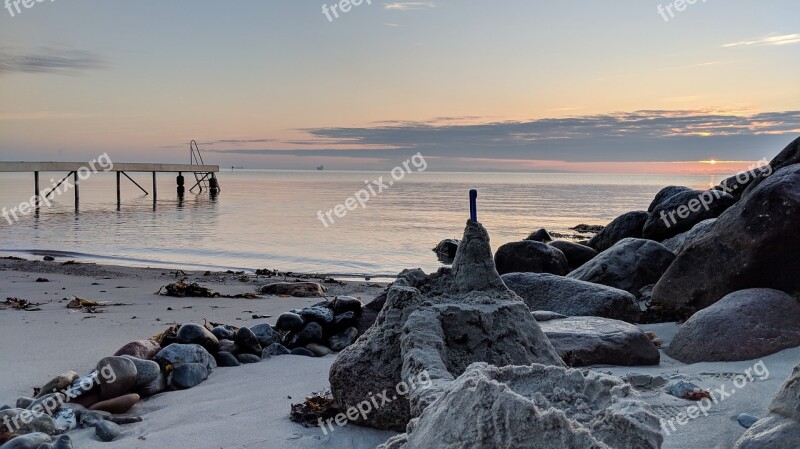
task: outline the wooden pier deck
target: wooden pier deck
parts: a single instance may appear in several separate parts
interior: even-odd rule
[[[192,173],[195,177],[196,182],[190,191],[199,186],[201,191],[204,183],[209,182],[209,191],[215,195],[219,190],[216,174],[220,171],[218,165],[172,164],[156,163],[112,163],[105,165],[95,161],[90,162],[0,162],[0,172],[34,172],[34,192],[37,208],[41,199],[48,197],[63,183],[72,175],[76,210],[79,203],[79,186],[80,182],[79,175],[83,169],[92,172],[116,172],[116,180],[117,205],[119,209],[121,202],[121,175],[128,179],[147,195],[151,194],[128,176],[125,172],[147,172],[152,173],[152,195],[154,207],[157,200],[157,173],[177,173],[177,189],[179,197],[185,192],[183,173]],[[45,189],[44,198],[40,189],[39,172],[67,172],[66,176],[56,185],[50,189]]]

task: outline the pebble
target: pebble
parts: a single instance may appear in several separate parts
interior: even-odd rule
[[[262,348],[266,347],[272,344],[275,340],[275,333],[273,329],[270,325],[266,323],[262,323],[252,327],[250,329],[256,337],[258,339],[259,343]]]
[[[137,376],[135,384],[135,387],[139,388],[150,384],[155,380],[161,372],[160,366],[155,361],[141,359],[130,356],[123,356],[133,362],[136,366],[137,372]]]
[[[93,427],[98,423],[96,422],[102,421],[111,417],[111,414],[107,412],[99,410],[87,410],[80,413],[79,422],[81,427],[85,428],[89,427]]]
[[[332,307],[335,314],[339,314],[347,312],[353,312],[357,314],[360,313],[363,306],[362,302],[358,299],[354,297],[348,296],[340,296],[335,299]]]
[[[747,429],[756,423],[760,419],[748,414],[743,413],[738,415],[737,420],[739,424],[743,427]]]
[[[77,428],[77,418],[74,410],[70,408],[61,408],[53,417],[55,427],[59,432],[57,433],[65,433],[69,431]]]
[[[262,349],[258,339],[252,331],[249,328],[243,327],[236,331],[234,340],[241,352],[260,356]]]
[[[262,351],[262,359],[270,358],[268,357],[272,356],[276,356],[290,354],[291,351],[279,343],[274,343]]]
[[[320,306],[313,306],[300,309],[291,310],[292,312],[301,316],[305,322],[316,322],[323,325],[327,325],[333,322],[334,314],[332,310],[326,307]]]
[[[355,342],[358,337],[358,329],[354,327],[350,327],[341,333],[333,336],[329,340],[329,346],[333,351],[338,352],[349,346]]]
[[[315,357],[314,353],[311,351],[303,347],[299,347],[292,350],[291,353],[293,355],[305,356],[310,357]]]
[[[213,333],[204,327],[194,323],[182,324],[177,333],[177,339],[179,343],[188,344],[197,344],[203,347],[211,353],[217,352],[219,349],[219,340]]]
[[[102,420],[96,423],[95,427],[95,432],[98,438],[102,441],[106,442],[110,442],[119,437],[122,433],[122,428],[118,425],[109,421]]]
[[[227,352],[232,354],[238,352],[238,348],[236,345],[236,343],[231,340],[225,339],[221,339],[220,342],[219,352]]]
[[[195,363],[187,363],[175,367],[171,375],[170,385],[175,388],[180,389],[187,389],[195,387],[204,381],[208,376],[208,371],[203,364]]]
[[[227,325],[215,326],[211,331],[219,340],[234,340],[235,330],[232,326]]]
[[[293,341],[293,346],[301,346],[310,343],[318,343],[323,341],[323,328],[318,322],[311,322],[305,326],[301,332],[297,334]]]
[[[56,259],[52,256],[47,255],[43,257],[44,262],[45,261],[53,261]]]
[[[2,445],[2,449],[37,449],[42,444],[48,443],[52,441],[50,436],[41,432],[36,432],[17,437]]]
[[[210,371],[217,367],[215,360],[207,350],[200,345],[192,344],[184,344],[174,343],[162,349],[156,356],[155,359],[162,367],[169,365],[176,366],[187,363],[199,363],[204,365]]]
[[[99,374],[97,378],[100,384],[100,390],[102,398],[107,399],[115,398],[123,395],[129,392],[135,387],[137,379],[137,369],[135,364],[127,358],[119,356],[114,356],[101,359],[97,364],[96,368]]]
[[[240,362],[232,353],[224,351],[220,351],[214,355],[218,366],[221,367],[231,367],[240,366]]]
[[[260,356],[255,355],[251,354],[238,354],[237,356],[236,354],[236,359],[243,364],[247,364],[256,363],[260,362],[262,360]]]
[[[114,355],[117,356],[122,356],[126,355],[145,360],[152,360],[161,349],[161,347],[157,341],[147,339],[149,340],[139,340],[128,343],[118,350]]]
[[[311,343],[306,346],[307,349],[314,353],[315,356],[319,357],[323,357],[333,353],[331,349],[325,346],[315,343]]]
[[[115,414],[127,413],[140,399],[139,394],[132,393],[96,403],[91,406],[89,410],[100,410]]]
[[[303,319],[300,315],[291,312],[287,312],[280,315],[276,323],[276,328],[281,331],[300,331],[304,327],[305,323]]]
[[[157,377],[153,381],[148,384],[138,387],[135,391],[142,397],[149,397],[159,393],[163,391],[167,388],[167,379],[163,372],[159,371]]]

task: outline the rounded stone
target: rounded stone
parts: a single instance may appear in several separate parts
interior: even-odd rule
[[[48,394],[62,391],[70,387],[73,382],[80,377],[79,374],[74,371],[68,371],[57,376],[45,384],[36,396],[36,398],[44,397],[43,396]]]
[[[2,445],[2,449],[37,449],[40,445],[48,443],[52,441],[50,436],[41,432],[37,432],[19,436]]]
[[[123,356],[131,361],[136,365],[137,373],[137,377],[135,387],[141,387],[150,384],[157,378],[161,371],[160,366],[155,361],[141,359],[130,356]]]
[[[310,343],[319,343],[323,341],[323,328],[318,322],[312,322],[307,324],[299,334],[297,334],[294,344],[296,346],[301,346]]]
[[[800,346],[800,301],[781,291],[761,288],[742,290],[728,294],[719,301],[695,314],[681,326],[666,351],[669,356],[688,364],[700,362],[755,360],[789,348]]]
[[[270,345],[274,342],[276,337],[273,329],[270,325],[266,323],[262,323],[252,327],[250,329],[258,340],[261,347],[264,348]]]
[[[99,373],[97,377],[100,387],[101,396],[105,399],[115,398],[123,395],[129,392],[135,387],[138,375],[136,366],[129,358],[118,356],[102,358],[97,364],[96,368]]]
[[[354,343],[358,337],[358,329],[354,327],[350,327],[341,333],[331,337],[329,340],[329,345],[330,349],[337,352],[341,351],[348,346]]]
[[[157,341],[147,339],[149,340],[139,340],[128,343],[117,351],[114,355],[119,356],[127,355],[141,359],[148,360],[152,360],[161,349],[161,347]]]
[[[89,409],[103,411],[113,414],[120,414],[128,412],[135,404],[139,402],[140,398],[138,394],[133,393],[102,401],[92,405]]]
[[[279,343],[274,343],[262,351],[262,359],[265,359],[271,356],[276,356],[290,354],[291,351]]]
[[[218,367],[230,367],[241,366],[239,361],[231,352],[220,351],[214,355],[217,363]]]
[[[288,312],[280,315],[276,323],[276,328],[281,331],[299,331],[304,327],[305,323],[302,317],[295,313]]]
[[[117,438],[121,436],[122,432],[122,428],[118,425],[114,423],[109,421],[104,420],[98,422],[95,426],[95,432],[97,436],[101,441],[106,442],[110,442]]]
[[[203,364],[195,363],[187,363],[175,367],[171,375],[171,379],[170,383],[174,388],[181,389],[187,389],[195,387],[204,381],[208,376],[208,371]]]
[[[363,306],[362,302],[358,299],[354,297],[348,296],[338,296],[333,303],[333,311],[336,315],[347,312],[354,312],[357,316],[361,311]]]
[[[180,325],[177,335],[177,339],[179,343],[190,344],[198,344],[210,352],[213,353],[219,351],[219,340],[213,333],[204,327],[194,323]]]
[[[223,325],[215,327],[210,331],[217,337],[218,340],[233,340],[235,332],[235,330],[232,326],[226,325]]]
[[[305,348],[301,347],[292,350],[291,353],[293,355],[305,356],[310,357],[315,357],[315,354],[311,351]]]
[[[319,357],[323,357],[333,353],[331,349],[325,346],[315,343],[311,343],[306,346],[307,349],[314,353],[315,356]]]
[[[149,397],[162,392],[167,389],[167,376],[163,372],[159,371],[157,377],[147,384],[141,386],[136,389],[136,392],[142,397]]]
[[[248,364],[257,363],[261,361],[262,360],[260,356],[258,356],[251,354],[238,354],[236,357],[237,360],[243,364]]]
[[[163,349],[156,355],[155,360],[163,367],[168,365],[177,366],[187,363],[199,363],[204,365],[210,371],[217,367],[215,360],[207,350],[201,346],[196,344],[183,344],[173,343]]]
[[[262,349],[258,339],[254,333],[248,328],[244,327],[237,330],[235,336],[234,340],[242,353],[247,353],[260,356]]]

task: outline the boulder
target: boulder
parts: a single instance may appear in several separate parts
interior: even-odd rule
[[[800,163],[800,137],[793,141],[765,166],[760,166],[748,171],[741,172],[724,180],[720,183],[719,188],[739,198],[749,195],[758,185],[775,172],[791,165]]]
[[[57,376],[46,383],[39,391],[35,398],[37,399],[49,394],[63,391],[70,387],[74,381],[80,377],[78,373],[74,371],[68,371]]]
[[[539,324],[556,350],[568,366],[579,367],[594,365],[638,366],[649,365],[658,365],[660,360],[660,351],[642,330],[635,325],[616,320],[594,317],[568,317],[568,318],[545,321]]]
[[[208,376],[208,371],[203,364],[195,363],[187,363],[176,366],[172,372],[170,378],[170,385],[175,388],[180,389],[187,389],[195,387],[205,380]]]
[[[277,340],[278,338],[273,329],[270,325],[266,323],[262,323],[252,327],[250,329],[257,338],[261,348],[265,348],[269,346]]]
[[[586,245],[600,252],[602,252],[610,248],[620,241],[626,238],[641,238],[644,225],[649,216],[648,212],[640,211],[633,211],[624,214],[615,219],[592,238]]]
[[[748,289],[729,294],[716,303],[696,313],[680,327],[666,352],[671,357],[688,364],[700,362],[754,360],[790,348],[800,346],[800,301],[783,292],[770,289]]]
[[[500,274],[515,272],[523,272],[548,273],[560,275],[566,275],[569,271],[569,264],[564,254],[556,248],[540,242],[531,240],[506,243],[498,248],[495,257],[496,270]]]
[[[40,432],[35,432],[19,436],[2,445],[2,449],[37,449],[40,445],[48,443],[52,441],[51,437],[47,434]]]
[[[733,449],[796,449],[800,440],[800,365],[797,365],[790,376],[773,399],[770,405],[768,416],[754,423],[737,442]]]
[[[140,398],[139,394],[132,393],[95,403],[90,408],[90,410],[103,411],[113,414],[123,414],[130,410],[135,404],[139,402]]]
[[[595,257],[599,252],[589,246],[567,241],[554,241],[549,243],[549,244],[564,253],[569,265],[571,271],[578,268]]]
[[[521,299],[503,284],[492,259],[488,233],[478,222],[468,222],[452,268],[442,268],[436,273],[426,276],[419,270],[405,270],[389,288],[386,300],[375,323],[353,344],[344,349],[331,366],[329,379],[336,406],[343,411],[362,402],[371,392],[392,391],[405,379],[429,376],[430,389],[414,390],[374,410],[366,416],[357,418],[355,422],[377,428],[402,431],[411,419],[417,416],[440,395],[444,386],[463,373],[470,364],[481,361],[500,366],[538,363],[563,366],[562,362]],[[527,242],[546,246],[537,242]]]
[[[138,377],[138,372],[135,363],[126,357],[118,356],[102,358],[97,364],[96,368],[99,374],[98,379],[100,386],[101,395],[103,399],[111,399],[129,393],[136,385]]]
[[[684,249],[654,288],[652,301],[667,309],[678,309],[685,306],[702,309],[716,302],[729,293],[750,288],[772,288],[792,294],[800,291],[800,278],[797,274],[797,262],[800,251],[800,235],[797,231],[797,225],[800,221],[800,165],[793,165],[776,172],[760,185],[750,194],[720,216],[708,232]]]
[[[251,354],[261,356],[262,349],[258,338],[249,328],[243,327],[237,330],[234,337],[234,341],[241,353]]]
[[[644,238],[658,241],[662,241],[687,231],[702,221],[719,216],[736,202],[736,198],[731,195],[720,190],[713,189],[704,191],[692,190],[681,192],[665,200],[654,209],[645,223],[642,234]]]
[[[567,276],[569,278],[600,284],[624,290],[634,295],[638,295],[643,287],[657,282],[675,259],[675,255],[661,244],[650,240],[627,238],[619,242]]]
[[[304,327],[305,323],[302,317],[295,313],[287,312],[280,315],[276,323],[276,328],[280,331],[299,331]]]
[[[357,298],[349,296],[337,296],[332,305],[332,309],[334,314],[338,315],[343,313],[352,312],[356,315],[360,314],[363,307],[362,302]]]
[[[640,308],[634,295],[625,291],[611,287],[570,278],[543,273],[511,273],[501,276],[507,287],[513,291],[523,299],[530,310],[535,311],[549,311],[570,316],[596,316],[617,319],[632,322],[638,321],[640,314]]]
[[[694,226],[690,230],[663,241],[662,244],[676,255],[680,254],[683,250],[708,232],[717,219],[714,218],[702,221]]]
[[[669,198],[679,193],[692,190],[690,188],[682,186],[668,186],[661,189],[656,195],[648,208],[647,212],[650,213],[658,206],[663,202]]]
[[[663,441],[659,426],[659,419],[631,386],[618,378],[596,372],[541,365],[497,367],[481,363],[472,364],[459,378],[445,387],[441,397],[426,409],[406,433],[393,437],[377,449],[486,449],[509,448],[544,449],[659,449]]]

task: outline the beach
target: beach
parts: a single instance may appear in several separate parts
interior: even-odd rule
[[[246,326],[267,322],[273,324],[280,313],[317,302],[320,298],[295,298],[268,296],[256,299],[204,298],[176,298],[155,295],[159,288],[176,280],[176,273],[170,270],[88,264],[63,265],[63,258],[53,261],[1,259],[0,296],[24,298],[39,304],[36,311],[3,310],[0,314],[0,338],[4,342],[0,375],[0,404],[11,403],[61,372],[71,369],[81,373],[91,371],[99,359],[112,354],[130,341],[151,337],[172,324],[209,321]],[[291,356],[272,357],[259,363],[232,368],[217,368],[203,384],[189,390],[165,392],[139,402],[129,413],[143,417],[143,422],[125,426],[127,436],[110,444],[98,441],[92,427],[70,432],[76,448],[106,447],[129,448],[169,447],[184,449],[200,447],[241,448],[374,448],[396,433],[349,424],[326,435],[317,427],[305,428],[289,420],[290,404],[301,402],[308,394],[328,388],[328,371],[336,355],[316,358]],[[761,358],[770,376],[753,382],[708,410],[708,415],[689,420],[665,438],[664,449],[693,448],[701,435],[706,448],[729,448],[746,431],[735,420],[741,412],[763,417],[773,395],[800,358],[800,347]],[[596,366],[591,369],[623,377],[630,373],[667,377],[679,373],[709,391],[730,382],[758,361],[730,362],[705,362],[686,366],[662,353],[659,366],[627,367]],[[212,273],[185,271],[185,277],[226,295],[247,292],[266,282],[268,278],[221,272]],[[693,403],[667,395],[658,388],[641,388],[641,394],[659,416],[669,420]],[[383,291],[385,284],[365,281],[350,281],[330,286],[329,296],[348,294],[368,302]],[[105,307],[102,313],[92,314],[69,309],[65,306],[71,297],[125,304]],[[640,326],[643,330],[654,331],[667,347],[678,326],[674,322]],[[253,319],[252,315],[267,315],[271,318]],[[50,282],[36,282],[43,277]]]

